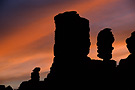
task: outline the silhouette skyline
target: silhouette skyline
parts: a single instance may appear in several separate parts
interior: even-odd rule
[[[90,32],[89,22],[87,19],[80,17],[78,13],[75,11],[69,11],[71,12],[67,12],[61,13],[59,14],[54,17],[56,29],[55,30],[55,34],[54,55],[54,61],[50,69],[50,73],[48,74],[47,78],[44,79],[44,81],[39,81],[40,76],[39,75],[40,68],[35,68],[31,74],[31,80],[27,81],[21,83],[19,90],[26,90],[35,89],[40,90],[44,89],[48,90],[53,89],[63,89],[65,86],[67,90],[68,89],[72,88],[73,89],[96,89],[94,90],[101,89],[107,89],[105,85],[112,87],[113,80],[115,79],[115,74],[116,62],[111,60],[112,56],[112,49],[113,51],[112,43],[114,42],[114,38],[112,33],[109,28],[107,30],[107,28],[101,31],[98,35],[98,41],[97,43],[99,56],[106,60],[101,61],[97,60],[91,60],[88,56],[91,43],[90,42],[90,36],[89,32]],[[106,49],[106,52],[102,51],[102,49]],[[102,84],[101,84],[104,80],[105,82],[106,83]],[[107,49],[108,50],[110,51],[108,53]],[[82,73],[79,72],[82,71]],[[102,74],[102,75],[99,74],[103,73]],[[106,54],[101,54],[104,53]],[[95,87],[98,86],[100,87]]]
[[[55,0],[53,3],[53,0],[49,1],[37,0],[31,1],[33,0],[26,0],[12,1],[8,0],[4,1],[2,0],[0,7],[1,7],[0,12],[0,21],[1,19],[0,26],[0,38],[1,36],[0,43],[0,58],[1,56],[0,63],[0,84],[5,84],[6,86],[10,85],[15,88],[17,88],[22,81],[28,80],[30,75],[29,75],[31,71],[34,67],[40,67],[42,68],[41,73],[41,79],[42,81],[49,71],[50,66],[53,61],[53,55],[54,33],[54,24],[53,17],[57,14],[61,12],[73,10],[76,10],[80,15],[81,16],[86,18],[90,20],[90,24],[92,31],[90,32],[91,36],[91,52],[88,56],[92,58],[93,59],[99,59],[97,56],[96,41],[96,37],[99,31],[105,28],[105,27],[109,27],[113,29],[113,32],[115,36],[115,43],[113,44],[115,48],[113,51],[113,57],[112,59],[117,61],[117,65],[119,61],[119,60],[127,57],[129,53],[127,48],[126,47],[125,39],[130,36],[130,34],[134,29],[135,31],[134,26],[135,20],[133,20],[133,19],[135,15],[133,7],[132,8],[133,2],[130,6],[131,0],[122,0],[116,1],[112,0],[106,1],[104,0],[100,2],[99,0],[87,1],[89,0],[75,1],[71,1],[73,0],[68,1],[64,0],[60,1],[60,0],[56,2]],[[54,8],[55,9],[50,9],[50,8]],[[26,70],[25,68],[27,68],[27,72]],[[45,73],[46,75],[42,75]]]
[[[91,39],[91,48],[90,52],[91,52],[88,56],[93,59],[100,60],[97,56],[96,41],[97,35],[99,31],[105,29],[103,28],[110,27],[112,31],[115,36],[115,41],[113,45],[115,48],[113,51],[113,57],[112,59],[117,61],[117,65],[121,58],[126,58],[129,53],[126,47],[125,39],[130,36],[130,33],[135,29],[134,25],[135,21],[134,19],[135,15],[134,8],[134,4],[129,0],[117,0],[119,1],[111,0],[104,0],[100,2],[100,0],[83,0],[79,1],[69,0],[71,1],[63,0],[56,1],[52,0],[51,1],[41,0],[20,0],[18,1],[2,0],[3,2],[0,1],[0,22],[0,49],[0,84],[5,84],[6,86],[10,85],[14,88],[18,88],[20,82],[29,80],[31,71],[35,67],[42,67],[40,79],[44,80],[49,71],[49,69],[53,61],[53,54],[54,34],[54,30],[55,26],[53,18],[55,15],[61,12],[73,10],[77,11],[81,17],[86,17],[90,21],[91,33],[90,31]]]
[[[51,67],[50,68],[50,72],[44,80],[45,81],[40,81],[40,67],[35,67],[32,71],[31,75],[31,79],[27,81],[23,81],[18,88],[18,90],[47,90],[58,89],[62,90],[63,88],[70,89],[93,89],[97,90],[102,89],[106,90],[111,89],[117,89],[115,88],[121,89],[125,89],[134,88],[132,83],[128,83],[132,81],[134,81],[134,72],[133,72],[135,68],[134,66],[135,48],[135,31],[131,33],[131,37],[130,37],[126,39],[127,47],[129,51],[131,54],[125,59],[121,59],[119,65],[117,66],[115,60],[111,60],[112,56],[112,52],[114,48],[113,45],[112,45],[115,39],[113,34],[110,28],[106,28],[102,30],[98,33],[97,40],[97,52],[98,52],[97,56],[104,60],[98,60],[92,59],[88,56],[90,49],[91,44],[90,39],[90,33],[89,20],[79,16],[79,14],[75,11],[67,11],[69,12],[60,13],[54,17],[55,23],[55,33],[54,54],[54,60]],[[5,87],[4,85],[0,85],[0,89],[5,90],[13,90],[11,86]],[[114,84],[114,83],[120,83],[125,86],[123,87],[115,85]]]

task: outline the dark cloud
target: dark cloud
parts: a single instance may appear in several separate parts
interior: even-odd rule
[[[67,4],[71,2],[74,3],[74,2],[78,2],[81,0],[73,0],[75,1],[70,0],[66,1],[68,0],[5,0],[5,3],[4,0],[1,0],[4,2],[2,6],[3,8],[3,13],[10,13],[23,12],[27,12],[27,11],[31,12],[32,10],[36,11],[34,10],[39,10],[40,8],[44,8],[49,9],[47,8],[51,7],[55,5],[56,7],[56,5],[60,5]]]
[[[132,9],[135,13],[135,0],[129,0],[130,6],[134,8]]]
[[[39,19],[44,18],[48,16],[53,13],[54,13],[53,10],[54,10],[54,6],[60,6],[65,4],[66,2],[66,4],[70,2],[78,2],[78,0],[73,0],[75,1],[69,0],[0,0],[0,5],[1,3],[0,8],[0,38],[5,37],[3,36],[8,36],[8,35],[20,30],[21,29],[16,29],[14,28],[19,28],[24,27],[24,26],[29,24],[30,23],[37,21]]]

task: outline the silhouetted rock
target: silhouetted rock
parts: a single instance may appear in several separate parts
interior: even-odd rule
[[[0,85],[0,90],[13,90],[11,86],[5,87],[5,85]]]
[[[26,81],[22,82],[19,88],[19,90],[42,90],[44,83],[43,81],[40,81],[40,77],[39,74],[40,68],[38,67],[36,67],[31,74],[31,79],[28,81]]]
[[[5,90],[13,90],[11,86],[8,86],[8,88],[7,86]]]
[[[112,51],[114,48],[112,46],[113,41],[114,43],[114,38],[110,28],[105,28],[105,29],[99,32],[97,39],[97,44],[98,48],[97,46],[98,49],[97,53],[98,51],[98,57],[103,59],[104,60],[110,60],[112,57]]]
[[[46,86],[47,84],[46,89],[77,89],[85,88],[84,85],[86,86],[87,82],[88,84],[86,77],[88,76],[87,72],[88,74],[89,61],[91,61],[92,60],[88,57],[87,56],[89,52],[90,42],[89,36],[90,38],[89,32],[90,30],[89,25],[89,21],[86,19],[79,16],[76,11],[70,11],[72,12],[67,12],[59,14],[54,17],[56,29],[55,31],[55,35],[54,54],[54,61],[50,69],[50,72],[45,80]]]
[[[54,17],[56,29],[55,32],[55,37],[54,52],[54,56],[66,56],[66,57],[72,56],[76,57],[74,56],[87,56],[87,55],[89,52],[90,43],[89,34],[90,29],[89,28],[89,21],[86,19],[79,16],[80,15],[76,13],[78,12],[73,11],[71,12],[67,12],[60,14],[59,14]]]
[[[98,57],[103,59],[102,63],[101,61],[101,66],[102,70],[99,72],[103,73],[100,75],[103,76],[99,79],[102,81],[103,81],[105,82],[101,84],[103,87],[103,89],[110,89],[107,87],[111,87],[111,89],[115,87],[113,84],[114,82],[115,84],[116,72],[116,61],[112,60],[110,60],[112,57],[112,51],[114,48],[112,46],[113,41],[114,43],[114,38],[110,28],[105,28],[105,29],[99,32],[97,39],[97,47],[98,45],[97,49],[98,47],[97,53],[98,51],[98,56],[97,54]]]
[[[0,85],[0,90],[5,90],[5,85]]]
[[[40,78],[39,74],[40,68],[38,67],[36,67],[31,74],[31,81],[34,82],[39,82]]]
[[[126,39],[127,47],[130,53],[130,55],[125,59],[121,59],[119,63],[118,69],[119,75],[119,79],[120,83],[119,81],[120,84],[121,82],[120,89],[126,89],[130,90],[133,89],[131,90],[135,89],[133,81],[134,83],[135,79],[135,30],[133,33],[132,31],[131,37],[130,37]]]

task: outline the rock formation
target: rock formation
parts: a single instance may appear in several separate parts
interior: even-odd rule
[[[47,89],[71,89],[71,86],[73,89],[77,89],[79,87],[81,88],[87,82],[85,77],[89,74],[86,73],[88,65],[90,58],[88,57],[87,56],[89,52],[90,42],[89,36],[90,38],[89,32],[90,30],[89,25],[89,21],[86,19],[79,16],[76,11],[70,11],[72,12],[67,12],[61,13],[57,15],[54,17],[56,29],[55,30],[55,35],[54,54],[54,61],[50,69],[50,72],[45,80],[47,87]]]
[[[44,85],[42,81],[40,81],[40,77],[39,74],[40,68],[39,67],[35,67],[37,68],[33,69],[33,72],[31,74],[31,79],[29,81],[25,81],[20,84],[22,85],[20,85],[18,90],[42,90],[43,86]]]
[[[101,76],[100,80],[102,84],[100,85],[104,88],[101,88],[106,90],[111,89],[115,89],[116,86],[114,85],[116,77],[116,61],[112,60],[110,60],[112,57],[112,51],[114,48],[113,49],[112,45],[114,41],[114,37],[112,33],[110,28],[106,28],[102,30],[101,30],[98,35],[97,40],[97,45],[98,51],[97,49],[98,55],[96,55],[100,58],[104,59],[103,60],[101,63],[101,69],[102,67],[101,72],[103,74],[100,74]]]

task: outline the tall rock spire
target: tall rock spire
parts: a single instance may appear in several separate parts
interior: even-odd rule
[[[90,30],[89,25],[89,21],[86,19],[79,16],[76,11],[69,11],[71,12],[67,12],[61,13],[59,14],[54,17],[56,29],[55,30],[55,35],[54,54],[54,61],[50,69],[50,72],[45,80],[46,84],[48,89],[62,89],[62,87],[67,87],[71,89],[71,87],[75,89],[76,85],[80,85],[85,82],[82,81],[84,77],[83,75],[87,75],[85,71],[87,71],[86,69],[86,65],[87,63],[91,59],[87,57],[88,53],[89,53],[90,41],[89,36],[90,38],[89,32]]]

